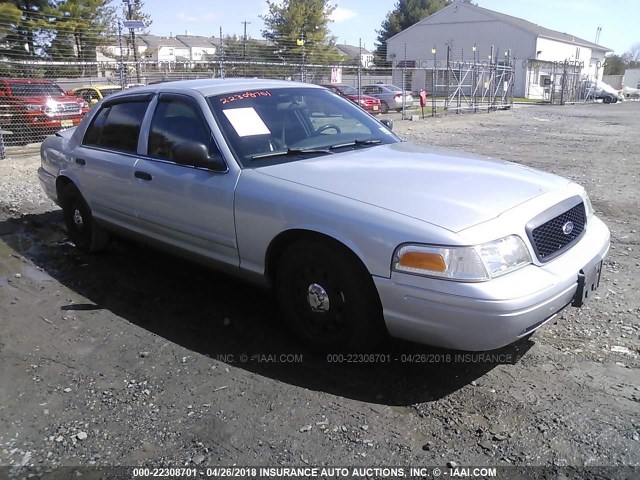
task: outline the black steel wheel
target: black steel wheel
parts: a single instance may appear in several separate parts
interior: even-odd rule
[[[81,250],[88,253],[95,253],[106,249],[109,242],[109,238],[107,233],[95,220],[87,203],[75,185],[70,184],[64,188],[62,195],[62,201],[63,215],[69,236],[72,242]]]
[[[341,246],[314,241],[301,241],[290,246],[284,253],[277,268],[276,287],[280,307],[285,319],[298,338],[314,351],[358,351],[369,350],[378,345],[384,334],[381,304],[370,274],[356,257]]]

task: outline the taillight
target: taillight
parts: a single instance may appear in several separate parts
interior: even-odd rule
[[[396,100],[400,100],[402,97],[402,95],[400,94],[396,94],[395,97]]]

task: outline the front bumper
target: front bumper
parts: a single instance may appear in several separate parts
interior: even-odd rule
[[[82,119],[82,114],[63,115],[52,117],[39,113],[35,113],[27,116],[25,124],[30,130],[45,133],[53,133],[63,129],[79,125]]]
[[[387,329],[392,336],[420,343],[461,350],[478,351],[495,349],[509,344],[537,330],[573,301],[578,289],[578,276],[581,271],[590,271],[602,261],[608,252],[610,234],[604,223],[594,216],[590,218],[585,234],[579,242],[561,256],[542,266],[530,265],[514,272],[486,282],[472,283],[453,282],[393,272],[391,278],[373,277],[382,303]]]
[[[39,167],[37,172],[39,181],[46,195],[57,204],[59,205],[57,196],[56,183],[56,177],[41,167]]]

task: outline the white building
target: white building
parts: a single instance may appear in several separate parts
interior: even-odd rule
[[[637,89],[640,89],[640,69],[626,69],[624,75],[622,82],[622,86],[625,87]]]
[[[105,45],[102,45],[96,48],[96,62],[113,62],[118,61],[121,57],[128,58],[133,58],[133,52],[130,48],[128,40],[129,40],[129,35],[124,35],[120,38],[116,37],[109,38]],[[141,39],[140,36],[136,36],[135,41],[138,58],[142,58],[145,56],[145,52],[148,48],[148,44]]]
[[[361,47],[343,44],[336,44],[335,47],[342,53],[354,61],[359,61],[360,65],[365,68],[370,68],[374,66],[373,61],[374,57],[373,53],[364,48]]]
[[[151,35],[140,35],[141,39],[146,43],[147,43],[150,54],[144,58],[160,62],[185,62],[191,60],[190,55],[190,48],[175,37],[167,37]]]
[[[189,35],[176,35],[176,39],[181,42],[189,48],[189,59],[193,61],[206,61],[214,58],[216,51],[216,46],[213,42],[213,39],[209,37]]]
[[[165,37],[147,34],[148,35],[136,35],[137,58],[141,60],[160,62],[190,62],[210,60],[215,54],[217,48],[216,44],[219,40],[208,37],[188,35],[180,35]],[[120,40],[116,37],[110,39],[106,45],[101,46],[96,49],[97,62],[106,62],[119,60],[121,54],[120,47],[122,47],[122,55],[130,59],[134,52],[128,52],[127,39],[124,35]]]
[[[415,91],[428,85],[426,70],[434,67],[434,47],[436,68],[446,67],[447,50],[451,61],[476,62],[514,62],[515,67],[513,93],[514,97],[543,98],[561,71],[567,67],[582,79],[602,79],[605,53],[612,50],[565,33],[554,31],[524,20],[466,3],[456,2],[422,20],[387,40],[387,59],[395,65],[394,84],[402,84],[402,72],[396,67],[405,65],[411,68],[411,76],[407,80],[407,87]]]

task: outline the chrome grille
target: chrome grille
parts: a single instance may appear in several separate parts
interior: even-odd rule
[[[65,102],[56,104],[55,108],[47,108],[46,113],[52,116],[79,114],[81,113],[81,107],[78,103],[74,102]]]
[[[583,233],[586,221],[585,207],[581,200],[578,204],[538,226],[531,228],[531,223],[527,228],[529,236],[537,256],[540,261],[545,262],[550,260],[572,246]]]

